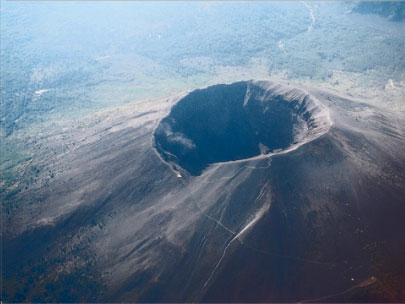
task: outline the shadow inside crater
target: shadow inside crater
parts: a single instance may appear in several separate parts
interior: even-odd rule
[[[170,163],[177,164],[192,175],[199,175],[210,164],[221,162],[245,159],[272,152],[285,149],[305,139],[312,129],[317,127],[316,120],[312,116],[312,101],[308,94],[299,93],[292,96],[277,93],[263,82],[244,81],[226,85],[215,85],[204,89],[193,91],[181,99],[172,109],[169,115],[162,119],[155,131],[155,147],[164,159]]]

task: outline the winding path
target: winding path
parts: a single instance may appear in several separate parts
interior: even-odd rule
[[[304,5],[309,11],[312,21],[311,25],[308,27],[308,31],[312,31],[314,25],[316,21],[315,14],[314,16],[313,8],[304,1],[301,2],[304,4]]]

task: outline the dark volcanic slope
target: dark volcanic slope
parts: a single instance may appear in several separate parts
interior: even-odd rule
[[[58,156],[51,166],[58,174],[48,183],[31,187],[13,196],[6,203],[13,206],[4,217],[3,250],[4,300],[9,301],[177,302],[187,301],[222,302],[318,301],[323,302],[405,301],[405,245],[403,239],[405,232],[405,155],[405,120],[403,116],[313,89],[305,91],[268,82],[247,82],[194,92],[170,109],[178,98],[150,103],[102,121],[86,135],[87,140],[69,152]],[[228,151],[225,159],[220,148],[213,160],[204,154],[198,156],[205,162],[200,175],[187,174],[194,169],[181,162],[182,154],[170,144],[158,154],[153,145],[153,140],[163,123],[170,122],[172,129],[167,136],[182,132],[199,150],[204,149],[195,133],[186,130],[208,122],[196,119],[188,123],[181,111],[200,111],[205,98],[197,102],[193,96],[215,92],[224,88],[237,90],[228,113],[239,113],[250,125],[258,128],[258,135],[248,128],[238,132],[252,135],[248,146],[230,142],[234,147],[242,147],[244,152]],[[251,108],[259,107],[258,96],[281,96],[280,102],[294,101],[312,97],[323,110],[310,115],[326,124],[313,134],[308,133],[289,148],[291,140],[267,138],[265,130],[271,120],[261,125],[239,107],[249,87],[257,87],[252,95]],[[280,147],[283,151],[266,155],[256,147],[260,141],[270,150]],[[178,158],[162,160],[169,149]],[[252,157],[245,161],[220,161]],[[236,126],[230,115],[227,126]],[[270,129],[277,138],[276,124]],[[262,111],[255,111],[254,115],[261,118]],[[176,122],[168,121],[175,114]],[[327,123],[329,115],[333,125]]]

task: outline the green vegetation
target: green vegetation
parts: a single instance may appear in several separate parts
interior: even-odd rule
[[[179,89],[179,83],[189,82],[189,78],[194,78],[194,86],[201,84],[200,79],[209,79],[219,74],[218,66],[248,66],[253,58],[267,59],[269,74],[286,71],[290,79],[304,77],[323,80],[330,78],[334,69],[369,74],[377,80],[387,81],[387,77],[398,80],[403,79],[405,60],[402,54],[405,38],[401,27],[395,28],[370,18],[357,18],[347,12],[352,4],[328,3],[271,3],[267,2],[217,3],[60,3],[14,3],[2,2],[1,65],[1,89],[3,137],[9,135],[16,129],[52,118],[45,115],[62,113],[66,117],[75,117],[106,106],[123,104],[151,94],[147,88],[152,86],[156,95]],[[112,92],[133,89],[128,96],[114,94],[110,97],[96,94],[107,86]],[[387,3],[379,6],[385,15],[403,5]],[[378,4],[360,3],[352,11],[359,11]],[[170,79],[178,85],[160,87],[161,79]]]

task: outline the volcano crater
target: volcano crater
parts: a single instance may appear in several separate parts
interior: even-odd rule
[[[210,164],[264,157],[287,150],[291,150],[327,132],[332,124],[327,108],[311,95],[303,90],[267,81],[244,81],[231,84],[220,84],[196,90],[184,96],[173,106],[169,114],[160,121],[154,132],[154,145],[157,151],[166,162],[177,170],[184,170],[194,176],[200,175]]]

